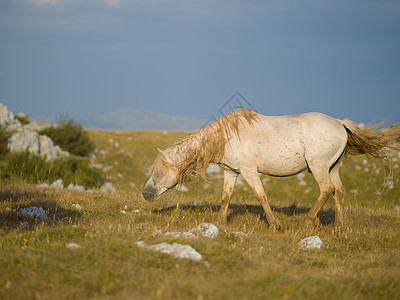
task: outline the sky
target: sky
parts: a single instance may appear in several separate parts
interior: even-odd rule
[[[325,113],[341,119],[346,118],[365,123],[376,122],[388,117],[390,123],[400,122],[400,1],[396,0],[242,0],[146,0],[0,0],[0,101],[16,113],[21,111],[33,118],[41,116],[55,117],[65,113],[79,121],[95,116],[126,109],[208,119],[218,117],[224,104],[238,92],[252,108],[265,115],[285,115],[316,111]]]

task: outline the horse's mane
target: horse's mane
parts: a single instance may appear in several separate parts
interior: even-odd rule
[[[240,124],[245,122],[251,125],[256,121],[257,115],[255,112],[247,109],[238,109],[227,114],[205,127],[190,133],[188,137],[176,142],[171,148],[178,148],[178,152],[183,153],[185,157],[182,163],[178,166],[179,174],[179,183],[191,181],[195,176],[199,180],[207,180],[206,171],[207,166],[212,162],[217,162],[221,160],[225,153],[225,147],[233,133],[240,139],[239,130]]]
[[[246,109],[238,109],[223,116],[205,127],[190,133],[187,137],[177,141],[174,145],[166,150],[167,153],[175,153],[181,156],[181,163],[175,165],[169,162],[164,155],[159,155],[153,164],[150,171],[156,173],[163,173],[173,168],[177,168],[179,173],[179,184],[191,181],[195,178],[199,180],[208,180],[206,173],[207,166],[212,162],[217,162],[221,160],[225,153],[225,147],[233,133],[240,139],[239,130],[240,124],[245,123],[252,125],[257,118],[256,112]]]

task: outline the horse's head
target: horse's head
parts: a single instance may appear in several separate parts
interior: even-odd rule
[[[150,177],[146,183],[144,188],[142,192],[142,196],[149,201],[156,201],[157,197],[164,193],[178,184],[179,180],[179,171],[170,156],[165,152],[159,149],[160,155],[156,159],[150,171],[151,172]]]

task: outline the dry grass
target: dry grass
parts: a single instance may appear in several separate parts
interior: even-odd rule
[[[311,175],[306,173],[303,186],[298,178],[270,179],[265,186],[278,217],[286,227],[282,232],[270,232],[261,209],[246,185],[237,185],[228,216],[228,223],[215,240],[201,239],[175,239],[156,234],[156,230],[169,231],[186,231],[203,222],[214,222],[217,216],[222,182],[220,177],[210,183],[189,185],[189,192],[170,191],[156,203],[144,202],[139,193],[146,179],[146,173],[157,153],[156,147],[165,148],[185,134],[179,133],[89,131],[98,148],[106,153],[98,154],[94,162],[113,167],[105,173],[119,189],[115,194],[94,194],[74,192],[66,190],[39,189],[31,185],[1,182],[0,197],[0,229],[1,233],[0,260],[0,299],[112,298],[119,299],[262,299],[270,298],[306,299],[400,299],[400,213],[394,207],[400,204],[400,184],[397,176],[393,188],[383,195],[374,194],[383,182],[382,166],[371,163],[362,156],[345,158],[341,174],[348,192],[345,214],[346,228],[336,231],[333,226],[334,214],[332,198],[319,216],[323,226],[311,230],[303,225],[305,214],[314,202],[318,194],[317,187]],[[193,246],[209,264],[175,259],[169,256],[145,250],[134,245],[139,239],[151,244],[163,241],[174,241]],[[44,207],[50,219],[47,223],[29,221],[28,228],[20,225],[26,220],[5,208],[18,209],[34,205]],[[302,251],[296,243],[304,237],[317,234],[324,242],[322,249]],[[249,237],[233,237],[229,231],[244,231]],[[73,250],[65,248],[67,243],[78,243],[82,248]],[[73,203],[81,204],[82,210],[73,210]],[[394,166],[400,161],[396,152]],[[125,209],[127,214],[120,214]]]

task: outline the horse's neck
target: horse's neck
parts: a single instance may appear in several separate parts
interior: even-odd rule
[[[169,151],[169,154],[174,162],[175,163],[180,165],[185,163],[184,162],[189,159],[188,158],[194,156],[192,155],[196,155],[202,145],[203,141],[201,134],[197,135],[191,136],[184,140],[171,147]]]

